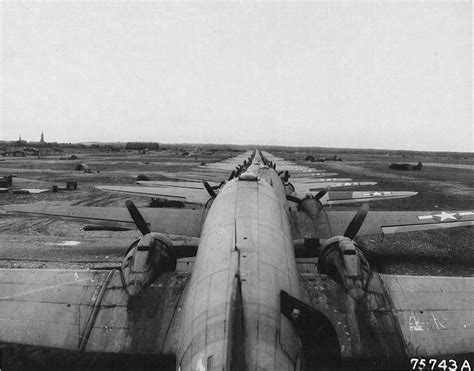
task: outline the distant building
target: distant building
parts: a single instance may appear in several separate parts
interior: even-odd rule
[[[20,133],[18,141],[16,143],[17,147],[18,146],[26,145],[27,143],[27,141],[22,140],[21,135]]]
[[[42,144],[44,144],[45,143],[44,138],[44,134],[42,130],[40,140],[41,145]]]

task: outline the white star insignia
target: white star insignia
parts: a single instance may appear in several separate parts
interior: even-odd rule
[[[457,221],[462,219],[464,215],[465,216],[474,215],[474,212],[445,212],[443,211],[439,213],[434,213],[430,215],[426,215],[418,216],[418,219],[423,220],[429,219],[433,219],[439,222],[443,222],[451,220]]]
[[[435,220],[443,222],[447,220],[456,220],[460,219],[460,215],[459,217],[456,213],[452,213],[444,212],[444,211],[439,214],[433,214],[432,216]]]

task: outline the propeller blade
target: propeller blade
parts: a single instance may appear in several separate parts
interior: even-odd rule
[[[359,210],[357,212],[351,221],[346,230],[343,236],[353,239],[356,235],[362,225],[369,210],[369,205],[367,204],[363,204]]]
[[[150,233],[150,229],[149,229],[148,225],[139,211],[135,205],[131,200],[127,200],[125,203],[128,210],[131,216],[137,227],[143,235]]]
[[[302,201],[302,200],[294,196],[288,195],[286,197],[287,200],[297,203],[299,205]]]
[[[211,197],[214,198],[216,197],[216,194],[214,190],[209,184],[207,181],[204,181],[202,182],[205,188]]]
[[[315,199],[319,200],[329,191],[325,190],[322,190],[318,192],[314,197]]]
[[[225,181],[223,181],[218,185],[210,187],[214,190],[219,189],[225,184]]]

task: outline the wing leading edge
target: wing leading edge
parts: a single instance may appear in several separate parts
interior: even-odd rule
[[[370,211],[357,235],[363,235],[378,234],[382,233],[386,234],[425,230],[449,228],[474,225],[474,211],[443,212],[421,211]],[[353,216],[353,212],[337,211],[327,211],[327,215],[333,234],[341,234],[348,222]]]
[[[165,187],[139,186],[97,186],[96,188],[105,191],[132,195],[166,199],[171,200],[181,201],[189,203],[204,204],[210,199],[210,196],[203,186],[199,189],[191,188]]]
[[[110,227],[119,227],[131,229],[136,229],[135,224],[129,212],[126,208],[116,207],[98,207],[76,206],[49,206],[47,203],[43,204],[39,203],[37,204],[18,204],[6,205],[1,208],[6,211],[25,213],[31,215],[41,215],[41,216],[85,222]],[[206,209],[186,209],[164,208],[141,208],[139,210],[152,232],[156,232],[193,237],[199,237],[202,224],[205,218]]]
[[[474,225],[474,211],[444,212],[420,211],[370,211],[367,215],[358,233],[359,236],[400,233],[417,231],[461,227]],[[293,211],[290,215],[293,237],[294,239],[309,238],[327,239],[336,235],[343,235],[347,227],[354,216],[354,211],[343,211],[323,210],[311,218],[305,211]]]

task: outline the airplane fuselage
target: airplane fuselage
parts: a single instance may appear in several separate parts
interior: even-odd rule
[[[274,170],[259,164],[250,166],[247,178],[242,176],[227,183],[214,201],[205,222],[192,276],[187,289],[183,312],[177,359],[179,368],[183,370],[194,369],[200,370],[209,369],[295,369],[301,361],[300,343],[291,322],[280,313],[280,289],[297,298],[301,296],[283,184]],[[251,173],[256,175],[254,180]]]

